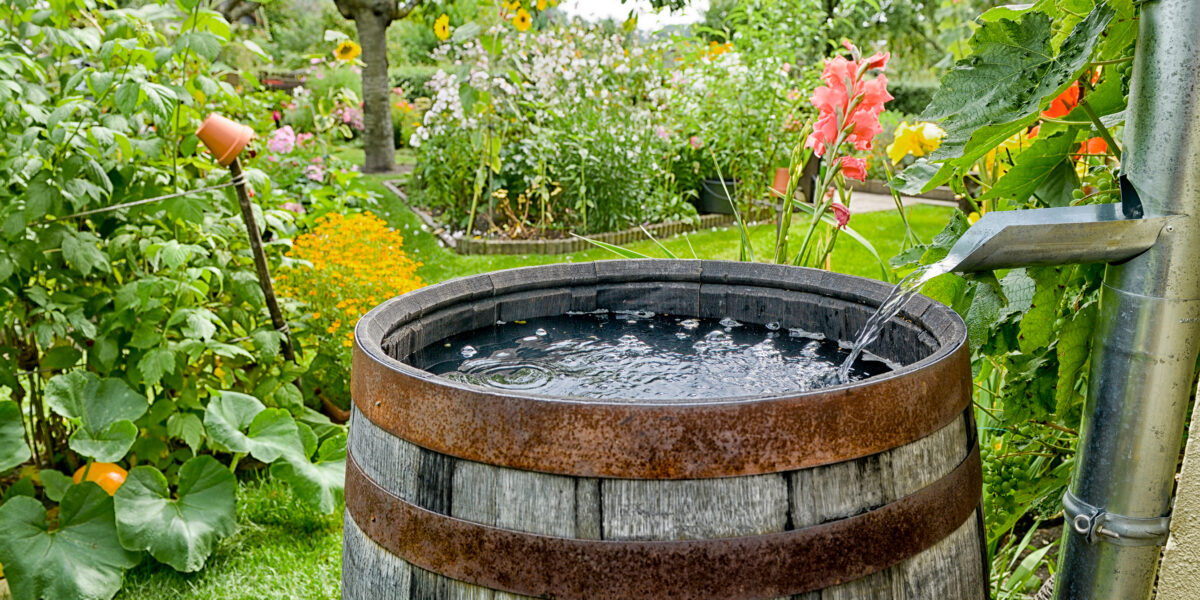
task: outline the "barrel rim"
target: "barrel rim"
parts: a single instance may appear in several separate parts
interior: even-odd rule
[[[915,299],[902,314],[926,329],[942,344],[927,357],[888,374],[821,390],[686,402],[641,402],[601,401],[494,390],[447,380],[388,357],[381,342],[394,328],[380,326],[379,319],[400,312],[413,319],[448,306],[501,291],[506,294],[558,284],[589,285],[614,282],[675,281],[758,286],[826,295],[877,307],[891,286],[862,278],[788,266],[695,260],[636,260],[526,267],[454,280],[394,299],[369,312],[356,326],[351,391],[356,408],[375,425],[411,443],[444,454],[491,465],[574,476],[637,479],[691,479],[740,476],[796,470],[859,458],[907,444],[940,429],[968,407],[971,395],[970,362],[964,323],[951,309],[923,297]],[[853,283],[830,293],[830,279]]]

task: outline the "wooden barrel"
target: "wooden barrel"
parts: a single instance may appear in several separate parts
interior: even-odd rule
[[[979,503],[982,475],[970,407],[971,383],[965,325],[952,310],[921,296],[912,300],[869,350],[905,366],[867,380],[812,392],[682,401],[595,401],[487,389],[440,378],[404,363],[413,352],[450,336],[496,323],[598,309],[636,310],[802,328],[849,340],[891,288],[882,282],[786,266],[691,260],[622,260],[513,269],[446,282],[388,301],[364,317],[357,325],[346,493],[343,593],[346,600],[566,598],[635,598],[970,599],[987,597],[987,564]]]

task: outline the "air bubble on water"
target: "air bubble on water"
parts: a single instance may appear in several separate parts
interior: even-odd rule
[[[811,339],[820,341],[826,339],[826,336],[817,332],[812,332],[798,328],[790,328],[788,331],[790,337]]]
[[[778,331],[781,327],[780,322],[768,322],[765,326],[768,330],[773,331]]]
[[[466,345],[461,349],[460,353],[463,358],[471,358],[477,354],[477,349],[470,345]]]
[[[678,323],[684,328],[689,330],[693,330],[699,327],[700,324],[698,320],[694,319],[684,319]]]
[[[510,354],[509,352],[500,351],[502,352],[498,352],[493,355],[497,358],[505,358],[511,355]]]
[[[452,346],[452,344],[448,342],[444,344],[445,345],[443,346],[448,348]]]
[[[535,335],[536,336],[528,336],[521,338],[521,341],[531,342],[532,341],[536,341],[540,338],[539,337]]]
[[[506,322],[502,320],[497,320],[496,323],[497,326],[501,326],[506,324]]]
[[[547,335],[547,331],[543,328],[538,328],[534,333],[538,336],[545,336]]]
[[[630,319],[632,320],[627,320],[626,323],[631,324],[636,324],[637,322],[636,320]]]
[[[723,317],[719,322],[720,325],[727,328],[741,327],[743,325],[741,323],[729,317]]]
[[[686,339],[690,337],[687,333],[681,332],[677,332],[675,335],[676,338],[681,339]]]

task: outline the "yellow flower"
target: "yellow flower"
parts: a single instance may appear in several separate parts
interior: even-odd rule
[[[915,157],[922,157],[938,148],[945,133],[940,127],[931,123],[921,122],[910,125],[906,122],[902,122],[895,132],[893,143],[886,148],[887,155],[894,163],[898,163],[906,156],[910,154]]]
[[[529,12],[522,8],[517,11],[513,18],[513,23],[518,31],[524,32],[530,29],[532,21],[531,20],[531,16]]]
[[[335,57],[341,61],[349,61],[353,60],[361,54],[361,47],[356,43],[350,40],[345,40],[338,45],[335,51]]]
[[[1009,138],[987,153],[983,159],[984,168],[989,175],[994,172],[997,177],[1007,172],[1011,163],[1010,158],[1016,156],[1028,142],[1029,134],[1023,130]]]
[[[436,35],[440,40],[444,40],[448,39],[450,35],[449,18],[447,14],[443,14],[435,20],[434,31]]]
[[[521,4],[520,0],[504,0],[504,7],[506,10],[513,11],[519,10],[521,8]]]
[[[546,10],[547,6],[547,0],[537,0],[536,7],[537,5],[537,10],[542,11]]]

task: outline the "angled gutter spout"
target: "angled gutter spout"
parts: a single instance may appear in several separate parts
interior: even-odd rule
[[[988,213],[962,236],[946,257],[948,270],[959,272],[972,272],[996,269],[1048,265],[1078,264],[1100,262],[1117,263],[1141,254],[1154,245],[1162,229],[1174,217],[1162,216],[1129,219],[1123,216],[1120,203]]]

